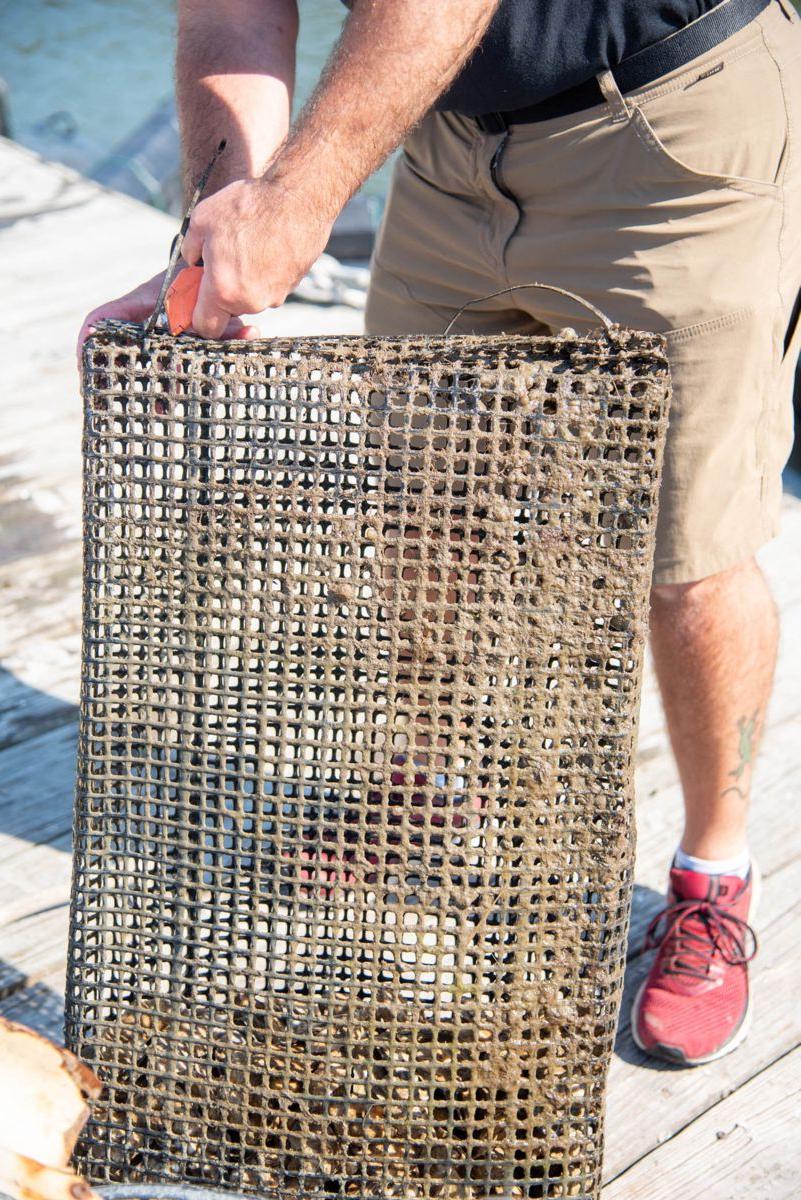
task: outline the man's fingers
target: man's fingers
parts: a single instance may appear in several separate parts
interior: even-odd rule
[[[101,306],[90,312],[84,320],[78,335],[77,350],[79,358],[84,341],[90,334],[98,321],[106,319],[115,319],[138,322],[149,316],[153,306],[152,301],[149,305],[134,296],[117,299]]]
[[[202,256],[203,246],[203,241],[191,224],[184,238],[181,248],[181,256],[188,265],[196,265]]]
[[[230,319],[222,335],[224,339],[253,340],[262,337],[261,331],[257,326],[245,324],[238,316]]]
[[[222,338],[233,314],[222,307],[213,284],[213,273],[208,266],[204,270],[196,303],[192,318],[192,328],[202,337],[210,339],[218,339]]]
[[[84,321],[79,331],[76,346],[76,357],[80,366],[83,345],[88,338],[95,331],[94,320],[94,315],[90,314]]]
[[[152,314],[163,277],[163,271],[122,297],[110,301],[98,307],[88,314],[83,322],[78,335],[76,351],[79,363],[84,342],[93,330],[97,322],[104,319],[116,319],[135,322],[143,322]]]

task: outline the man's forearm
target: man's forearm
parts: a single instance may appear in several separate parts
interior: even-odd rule
[[[176,91],[182,139],[185,190],[189,192],[223,136],[229,146],[210,183],[209,193],[236,179],[260,176],[286,136],[291,112],[298,19],[296,0],[179,0],[176,60]]]
[[[241,179],[202,201],[195,210],[182,248],[186,263],[205,262],[191,324],[204,337],[221,337],[232,317],[281,304],[325,247],[334,220],[350,196],[430,108],[478,44],[499,0],[355,0],[355,6],[315,93],[280,151],[257,178]],[[247,120],[254,129],[262,117],[248,108]],[[248,152],[251,171],[259,156],[251,147]],[[238,164],[229,161],[228,172],[238,170]],[[214,139],[226,130],[215,127]]]
[[[317,198],[333,218],[363,181],[386,159],[407,133],[433,105],[478,44],[500,0],[357,0],[318,86],[268,175],[296,186],[308,180],[307,189],[317,189]]]

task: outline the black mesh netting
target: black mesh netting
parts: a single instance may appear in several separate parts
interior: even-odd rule
[[[85,579],[81,724],[67,1022],[69,1043],[107,1083],[78,1156],[92,1181],[186,1181],[311,1200],[342,1195],[363,1200],[598,1196],[604,1086],[620,998],[632,877],[632,765],[659,473],[670,386],[661,338],[617,330],[590,336],[293,340],[219,345],[155,335],[143,350],[141,329],[108,323],[85,348]]]

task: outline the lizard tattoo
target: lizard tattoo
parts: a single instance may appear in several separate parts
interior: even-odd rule
[[[755,744],[759,715],[758,708],[751,717],[742,716],[738,721],[739,740],[738,745],[738,765],[728,774],[738,782],[732,785],[721,793],[721,797],[731,793],[736,793],[745,801],[746,795],[742,788],[738,785],[746,771],[752,766],[755,750]]]

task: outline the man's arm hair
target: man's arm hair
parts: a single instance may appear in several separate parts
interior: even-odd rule
[[[267,175],[294,184],[305,178],[325,196],[317,196],[333,219],[350,196],[389,155],[433,105],[477,47],[500,0],[357,0],[315,91],[296,122],[285,145]]]
[[[182,143],[184,190],[188,195],[222,137],[226,137],[228,146],[207,189],[207,195],[235,179],[260,176],[287,135],[293,95],[298,16],[296,0],[179,0],[176,58],[176,91]]]
[[[192,319],[193,328],[203,337],[222,337],[231,317],[281,305],[325,247],[332,224],[351,195],[430,108],[479,43],[499,0],[357,0],[316,90],[288,138],[257,179],[243,179],[202,201],[195,210],[183,246],[183,257],[190,266],[203,259],[204,267]],[[247,106],[238,109],[249,131],[243,136],[249,171],[258,165],[259,149],[266,141],[258,132],[264,114],[254,109],[256,93],[250,92]],[[228,130],[216,127],[214,140]]]

